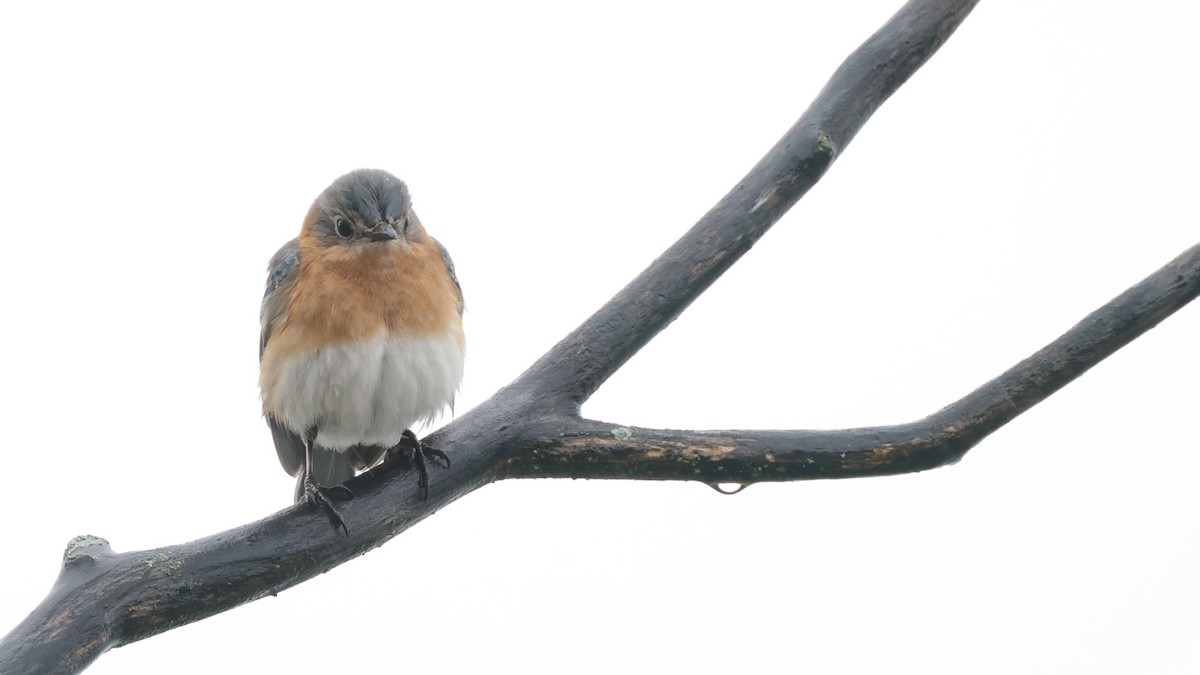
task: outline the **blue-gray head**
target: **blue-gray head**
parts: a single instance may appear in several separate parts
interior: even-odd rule
[[[303,235],[311,235],[315,241],[325,246],[392,241],[406,235],[414,220],[411,208],[411,198],[404,182],[387,172],[375,169],[359,169],[339,177],[316,198],[305,220]]]

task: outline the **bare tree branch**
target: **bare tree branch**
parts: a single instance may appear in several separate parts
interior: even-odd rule
[[[0,673],[79,672],[109,648],[134,642],[293,586],[382,544],[451,501],[499,478],[529,476],[581,476],[704,480],[711,483],[873,475],[921,470],[953,461],[975,443],[1195,297],[1200,253],[1195,248],[1093,315],[1050,346],[947,409],[915,424],[833,432],[676,432],[624,428],[578,418],[580,404],[730,266],[822,176],[872,113],[942,45],[978,0],[911,0],[839,68],[806,113],[722,201],[624,290],[508,386],[426,440],[454,457],[451,469],[433,473],[427,503],[402,465],[391,461],[348,482],[356,497],[338,507],[350,529],[347,537],[331,526],[324,513],[303,503],[262,520],[193,542],[146,551],[116,554],[100,537],[77,537],[67,548],[61,573],[46,599],[0,642]]]
[[[953,404],[921,420],[903,425],[824,431],[727,430],[723,431],[679,431],[628,427],[585,419],[569,414],[546,419],[526,437],[529,450],[507,459],[497,478],[545,477],[697,480],[711,484],[858,477],[915,472],[955,463],[973,446],[1175,312],[1200,294],[1200,248],[1198,244],[1085,318],[1058,339]]]
[[[977,4],[978,0],[911,1],[844,61],[805,113],[748,174],[681,238],[611,300],[531,367],[521,379],[533,381],[541,397],[562,398],[578,406],[645,344],[670,323],[735,262],[822,177],[834,160],[841,154],[869,117],[935,53]]]

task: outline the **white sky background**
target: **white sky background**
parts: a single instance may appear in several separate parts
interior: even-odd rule
[[[336,5],[324,9],[224,7],[185,12],[169,6],[7,4],[0,14],[3,103],[0,166],[6,220],[1,272],[6,538],[0,587],[0,634],[16,624],[47,594],[68,538],[91,532],[125,552],[187,541],[263,517],[290,504],[293,481],[279,468],[256,396],[258,313],[267,259],[295,233],[313,197],[335,177],[360,166],[385,168],[408,180],[422,221],[453,253],[467,300],[468,364],[458,410],[466,411],[508,382],[628,281],[721,197],[797,118],[841,61],[902,5],[899,0],[670,5]],[[697,483],[509,481],[476,491],[379,549],[285,593],[103,655],[89,673],[332,672],[695,672],[932,673],[1197,672],[1200,514],[1197,502],[1200,308],[1192,305],[983,442],[956,466],[905,477],[758,485],[730,498]],[[830,428],[908,422],[946,405],[1052,340],[1092,310],[1199,240],[1195,18],[1184,3],[984,1],[947,45],[874,116],[820,184],[708,292],[585,405],[585,415],[622,424],[684,428]]]

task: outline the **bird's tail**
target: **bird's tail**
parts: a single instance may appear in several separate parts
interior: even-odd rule
[[[313,449],[313,477],[318,485],[328,487],[338,485],[354,477],[355,471],[345,453],[328,450],[316,444]],[[296,472],[297,480],[294,496],[296,503],[304,499],[304,473],[302,469]]]

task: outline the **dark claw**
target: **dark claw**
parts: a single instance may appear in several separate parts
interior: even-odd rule
[[[323,509],[336,527],[340,527],[344,534],[348,536],[348,528],[332,503],[333,499],[344,501],[353,498],[353,492],[343,484],[329,487],[319,486],[311,474],[307,474],[304,479],[304,497],[307,502]]]
[[[428,464],[432,462],[439,464],[446,470],[450,467],[450,459],[445,452],[422,443],[411,430],[406,430],[401,441],[389,451],[389,454],[403,454],[408,461],[410,468],[415,466],[418,472],[418,486],[421,491],[423,500],[427,500],[429,488],[429,477]]]

